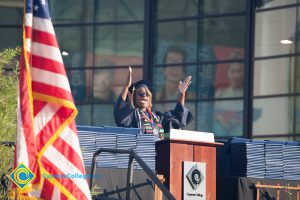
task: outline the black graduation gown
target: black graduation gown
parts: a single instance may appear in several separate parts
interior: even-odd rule
[[[128,100],[124,101],[120,95],[115,103],[114,110],[114,118],[116,123],[118,127],[137,128],[142,128],[140,119],[136,109],[132,108]],[[170,125],[170,121],[173,128],[180,128],[185,127],[188,123],[192,121],[193,117],[192,115],[187,108],[179,103],[177,103],[174,110],[169,111],[164,114],[158,111],[152,111],[155,115],[159,116],[160,120],[165,132],[169,132]]]

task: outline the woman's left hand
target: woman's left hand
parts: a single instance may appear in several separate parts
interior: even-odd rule
[[[178,88],[180,92],[180,93],[184,94],[191,83],[191,78],[192,78],[191,76],[187,76],[184,81],[185,82],[180,81],[179,84]]]

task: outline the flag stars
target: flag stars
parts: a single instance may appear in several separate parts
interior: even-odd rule
[[[34,6],[34,10],[37,11],[38,11],[39,7],[36,3]]]

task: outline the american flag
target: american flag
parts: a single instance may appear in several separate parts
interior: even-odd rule
[[[62,175],[85,175],[85,171],[80,150],[76,126],[74,120],[77,114],[63,62],[50,17],[49,9],[47,0],[26,0],[23,27],[23,43],[20,61],[20,73],[18,102],[17,119],[17,137],[14,167],[23,162],[31,171],[35,173],[36,177],[25,190],[20,190],[14,184],[12,192],[20,197],[25,196],[30,196],[45,199],[78,199],[82,200],[87,199],[91,199],[90,191],[88,187],[87,180],[82,178],[67,178]],[[50,174],[57,176],[51,179],[43,178]]]

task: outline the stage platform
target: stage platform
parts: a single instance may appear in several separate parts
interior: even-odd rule
[[[126,199],[126,187],[127,173],[127,169],[105,168],[96,168],[96,176],[94,180],[94,184],[101,188],[95,191],[99,192],[96,199]],[[133,186],[131,192],[131,200],[154,200],[154,188],[153,184],[151,180],[143,170],[135,169],[133,172]],[[87,174],[90,174],[90,168],[87,168]]]
[[[287,186],[287,185],[296,187],[300,182],[300,181],[291,181],[283,180],[265,179],[254,178],[242,177],[217,177],[217,200],[256,200],[256,189],[255,184],[259,183],[266,185],[277,185],[278,183],[282,186]],[[260,189],[260,200],[276,200],[276,189]],[[280,199],[285,200],[289,199],[288,195],[283,188],[280,192]],[[296,193],[294,191],[294,198],[296,197]]]
[[[242,177],[217,177],[217,195],[217,200],[256,200],[256,190],[255,186],[259,181],[261,184],[272,185],[277,185],[278,183],[283,186],[297,186],[300,182],[300,181],[291,181],[281,180],[265,179]],[[103,168],[97,168],[96,173],[95,184],[100,187],[97,191],[99,193],[96,199],[104,199],[108,200],[117,199],[126,199],[126,187],[127,169]],[[131,200],[154,200],[154,190],[153,183],[144,171],[135,169],[133,175],[133,187],[131,193]],[[260,194],[261,200],[272,200],[276,199],[276,189],[261,189]],[[280,195],[280,199],[289,199],[288,194],[281,189]],[[91,168],[87,168],[87,173],[89,174]]]

